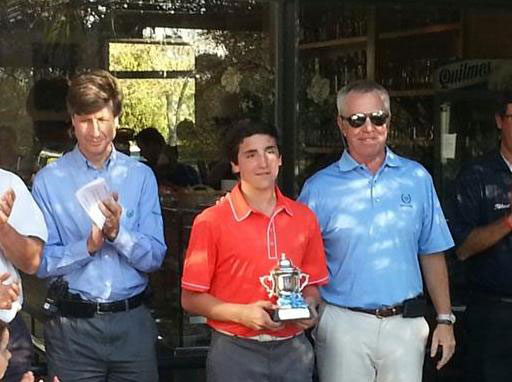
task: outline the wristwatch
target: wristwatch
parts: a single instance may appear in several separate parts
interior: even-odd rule
[[[438,314],[436,320],[438,324],[452,325],[456,322],[456,318],[454,314],[452,313],[448,313],[450,314]]]

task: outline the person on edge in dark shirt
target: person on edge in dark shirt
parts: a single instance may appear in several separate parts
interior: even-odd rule
[[[499,148],[468,164],[462,169],[457,178],[452,212],[449,220],[451,231],[457,244],[456,251],[457,257],[466,264],[466,271],[469,295],[465,318],[466,340],[465,369],[465,380],[469,382],[500,382],[509,381],[512,376],[512,229],[511,203],[512,179],[512,93],[509,89],[498,95],[494,118],[501,135],[501,142]]]

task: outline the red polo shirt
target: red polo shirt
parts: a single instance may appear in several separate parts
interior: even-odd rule
[[[322,285],[327,282],[328,276],[322,239],[318,223],[314,214],[309,208],[282,195],[276,186],[277,197],[275,210],[271,217],[254,210],[247,203],[238,184],[227,196],[222,203],[204,210],[194,221],[183,270],[182,288],[197,292],[207,292],[221,300],[228,302],[246,304],[270,298],[259,280],[260,276],[267,275],[275,268],[283,252],[303,273],[309,274],[309,285]],[[276,336],[292,336],[301,330],[294,325],[286,325],[281,331],[254,330],[232,322],[223,322],[208,319],[208,324],[215,329],[242,336],[253,336],[266,333]]]

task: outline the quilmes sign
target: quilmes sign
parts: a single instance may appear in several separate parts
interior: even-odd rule
[[[434,74],[434,88],[440,90],[445,90],[465,87],[488,81],[492,73],[497,70],[503,60],[465,60],[452,63],[441,67],[436,70]]]

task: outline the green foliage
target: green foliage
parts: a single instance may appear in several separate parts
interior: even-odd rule
[[[123,112],[121,123],[123,127],[134,129],[136,132],[148,127],[156,127],[171,144],[176,144],[176,124],[186,118],[194,121],[194,96],[195,90],[194,79],[187,77],[181,78],[155,79],[122,79],[120,82],[124,93]],[[109,46],[109,69],[115,71],[143,71],[192,70],[194,66],[194,50],[187,45],[112,43]]]
[[[178,45],[172,44],[148,44],[118,43],[114,42],[109,44],[109,64],[110,70],[117,71],[154,71],[158,70],[163,71],[187,71],[194,70],[195,53],[193,48],[189,45],[182,44]]]
[[[120,81],[123,91],[124,98],[123,105],[123,113],[121,123],[122,127],[133,128],[136,132],[148,127],[154,127],[158,129],[164,137],[174,137],[173,133],[177,122],[175,118],[177,113],[181,120],[186,118],[194,121],[194,80],[188,79],[124,79]],[[182,88],[186,86],[184,100],[178,110],[174,108],[178,105],[178,99],[181,93]]]
[[[19,154],[26,155],[30,152],[32,145],[32,128],[30,119],[26,115],[25,108],[26,98],[31,84],[30,82],[31,74],[28,69],[6,68],[0,68],[0,88],[3,90],[0,93],[0,115],[1,119],[0,124],[11,126],[16,130],[18,144],[17,149]]]

